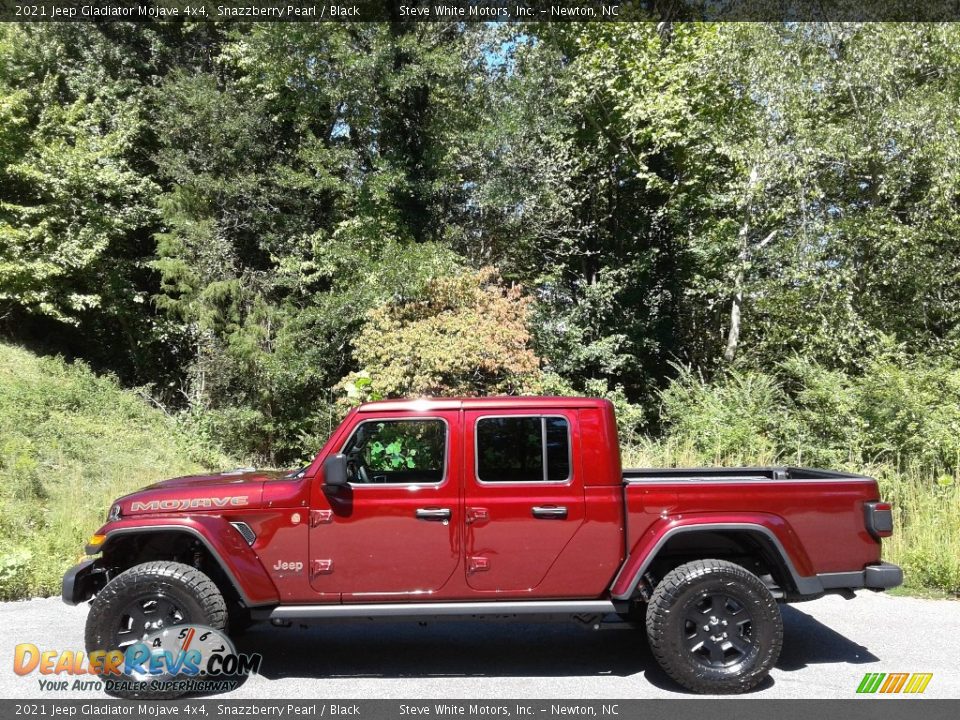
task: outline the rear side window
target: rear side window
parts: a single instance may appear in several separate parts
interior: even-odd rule
[[[528,417],[506,416],[478,419],[476,428],[477,477],[481,482],[564,482],[570,478],[570,450],[569,427],[567,420],[562,417]]]

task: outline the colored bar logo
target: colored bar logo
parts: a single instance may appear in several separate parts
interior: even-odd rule
[[[860,694],[873,694],[877,693],[890,694],[894,693],[915,694],[923,693],[933,677],[933,673],[866,673],[856,691]]]

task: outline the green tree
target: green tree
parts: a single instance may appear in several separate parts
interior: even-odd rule
[[[734,161],[735,175],[725,191],[730,209],[724,232],[706,236],[720,256],[715,266],[727,268],[700,285],[704,296],[745,308],[740,347],[748,364],[768,368],[786,353],[797,352],[834,367],[863,369],[886,335],[895,336],[914,352],[953,352],[956,341],[953,322],[957,305],[955,278],[960,260],[954,241],[958,215],[944,200],[956,190],[956,121],[950,109],[956,97],[956,28],[930,25],[852,25],[725,26],[715,66],[728,85],[738,88],[742,99],[734,123],[721,128],[723,151]]]
[[[462,95],[466,90],[464,30],[449,27],[321,24],[282,28],[266,24],[233,34],[213,72],[170,74],[156,92],[164,101],[158,124],[158,171],[168,189],[159,201],[165,227],[157,236],[157,267],[164,283],[157,302],[183,324],[195,344],[186,395],[191,406],[208,418],[209,432],[227,437],[230,448],[278,462],[299,455],[303,437],[315,437],[328,422],[331,388],[355,366],[350,348],[368,310],[392,298],[414,296],[426,282],[457,269],[463,262],[445,245],[445,216],[461,189],[444,135],[466,116]]]
[[[538,346],[548,366],[583,390],[594,377],[624,385],[632,399],[649,398],[670,372],[670,361],[678,356],[696,360],[708,354],[712,338],[705,336],[701,314],[692,311],[689,290],[702,270],[692,243],[716,212],[709,191],[726,176],[731,161],[720,153],[711,129],[714,116],[725,103],[725,90],[706,69],[705,59],[717,50],[716,27],[696,25],[678,27],[667,35],[650,23],[552,25],[514,30],[502,43],[503,62],[491,69],[492,111],[479,141],[489,165],[474,193],[483,227],[477,230],[486,259],[534,289],[538,302],[536,326]]]
[[[180,336],[175,326],[155,310],[150,299],[157,289],[157,277],[147,265],[154,252],[153,236],[160,216],[156,202],[161,188],[153,171],[153,113],[150,89],[173,65],[191,63],[208,29],[167,26],[46,24],[38,25],[5,25],[0,32],[0,205],[0,313],[7,334],[50,350],[90,359],[97,367],[117,372],[127,381],[166,383],[176,377]]]

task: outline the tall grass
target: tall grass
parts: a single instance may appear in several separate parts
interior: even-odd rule
[[[86,538],[103,523],[111,501],[117,496],[160,479],[230,464],[214,449],[203,446],[181,431],[174,420],[148,405],[133,392],[121,390],[113,379],[98,377],[82,364],[70,365],[54,358],[39,358],[23,350],[0,343],[0,599],[57,594],[62,573],[81,556]]]
[[[918,588],[936,588],[960,596],[960,484],[957,477],[945,474],[934,476],[918,468],[896,471],[888,467],[874,467],[866,470],[879,481],[883,498],[891,501],[894,506],[895,533],[884,541],[884,557],[904,567],[906,585]]]

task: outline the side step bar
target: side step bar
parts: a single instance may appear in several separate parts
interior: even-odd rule
[[[613,602],[606,600],[570,601],[512,601],[351,604],[297,605],[281,605],[269,610],[251,609],[254,619],[277,621],[380,618],[403,619],[422,619],[426,617],[460,617],[483,616],[604,614],[618,612]]]

